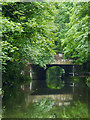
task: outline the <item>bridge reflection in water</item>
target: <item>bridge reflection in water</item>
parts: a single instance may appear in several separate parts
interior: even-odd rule
[[[51,89],[46,86],[46,81],[41,81],[37,80],[35,81],[34,79],[34,81],[27,85],[21,85],[21,89],[26,93],[25,98],[25,102],[29,104],[31,103],[38,102],[42,99],[45,98],[54,100],[55,105],[61,106],[66,105],[64,106],[69,105],[72,103],[73,99],[73,88],[69,86],[69,90],[68,87],[64,87],[63,89],[59,90],[55,90]],[[68,92],[65,92],[66,91]]]
[[[42,99],[45,98],[51,99],[55,101],[55,105],[61,106],[64,105],[70,105],[72,100],[73,100],[73,95],[71,94],[60,94],[58,95],[30,95],[25,98],[25,102],[27,103],[31,103],[38,102]]]

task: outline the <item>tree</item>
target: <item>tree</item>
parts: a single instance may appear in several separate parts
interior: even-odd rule
[[[56,46],[56,52],[63,53],[63,48],[61,44],[61,39],[65,39],[65,33],[68,31],[69,27],[65,25],[67,24],[65,23],[69,23],[70,21],[70,17],[69,19],[70,15],[69,15],[71,8],[72,10],[73,4],[74,3],[66,2],[61,2],[59,3],[55,3],[56,8],[58,11],[56,15],[55,14],[55,18],[54,21],[57,27],[56,36],[55,42]]]
[[[2,44],[2,48],[3,62],[2,60],[3,65],[7,65],[7,61],[11,61],[26,62],[26,63],[31,62],[35,64],[38,64],[43,67],[44,66],[48,63],[52,61],[53,61],[54,57],[53,57],[55,53],[53,49],[55,47],[53,39],[53,33],[52,31],[56,29],[54,23],[54,15],[55,5],[54,7],[53,3],[39,2],[28,2],[30,3],[24,2],[16,2],[10,3],[1,3],[3,4],[2,9],[3,7],[3,23],[2,21],[3,28],[2,26],[2,31],[3,37],[2,35],[3,40],[1,44]],[[53,28],[51,25],[53,24]],[[52,21],[52,24],[51,23]]]
[[[62,41],[62,45],[64,48],[64,53],[66,56],[66,57],[70,56],[70,58],[73,58],[74,62],[79,64],[83,64],[83,63],[87,62],[88,56],[88,3],[86,2],[81,2],[77,3],[74,3],[74,7],[71,9],[70,18],[70,22],[66,24],[67,28],[68,26],[69,28],[65,35],[65,38],[60,41]]]

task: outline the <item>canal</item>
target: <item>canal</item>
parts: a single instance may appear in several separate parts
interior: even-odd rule
[[[3,100],[2,113],[3,118],[88,118],[88,100],[89,98],[88,93],[88,89],[89,89],[86,83],[87,79],[87,77],[74,76],[71,74],[70,74],[67,76],[65,76],[65,70],[59,67],[51,67],[51,68],[47,70],[46,76],[46,80],[32,80],[21,84],[16,86],[8,86],[7,90],[4,94]]]

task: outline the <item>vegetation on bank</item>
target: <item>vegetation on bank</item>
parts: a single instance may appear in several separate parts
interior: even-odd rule
[[[35,103],[32,105],[34,109],[33,109],[29,115],[30,115],[30,118],[88,118],[88,109],[87,105],[80,102],[81,101],[74,102],[72,106],[56,106],[54,105],[54,101],[49,99],[43,98],[45,99],[42,99],[39,103]],[[33,114],[34,111],[34,116]]]
[[[2,62],[3,65],[7,64],[7,61],[12,61],[12,62],[16,61],[20,63],[21,62],[27,63],[31,62],[35,64],[39,64],[41,66],[45,66],[45,64],[52,61],[55,53],[53,49],[54,49],[54,43],[53,36],[54,38],[53,32],[56,28],[54,24],[54,19],[55,13],[54,11],[56,10],[54,5],[52,4],[54,3],[49,4],[45,2],[41,3],[37,2],[30,2],[29,4],[26,2],[19,2],[21,3],[15,2],[17,3],[1,3],[3,4],[2,9],[3,18],[2,21],[2,38],[3,40],[1,44],[2,44],[3,59]]]
[[[8,61],[15,62],[13,61],[22,62],[30,62],[30,61],[41,66],[45,66],[47,62],[51,62],[54,58],[53,57],[56,52],[62,53],[63,51],[67,58],[73,58],[75,62],[82,64],[83,63],[87,62],[88,54],[88,3],[86,2],[71,3],[55,2],[56,3],[48,2],[50,3],[44,2],[29,2],[29,4],[26,2],[20,2],[22,3],[17,2],[13,3],[9,2],[10,3],[4,3],[3,1],[2,6],[2,40],[1,44],[2,48],[2,59],[3,69],[8,63]]]
[[[86,104],[82,103],[79,101],[75,102],[77,101],[74,102],[72,106],[56,106],[55,107],[54,102],[56,102],[50,99],[44,98],[39,101],[39,102],[31,104],[27,104],[25,108],[24,107],[24,112],[22,112],[22,108],[20,107],[14,106],[14,109],[10,112],[9,113],[7,108],[7,114],[4,114],[4,113],[6,109],[4,107],[3,110],[3,114],[4,116],[2,117],[6,118],[9,117],[10,119],[15,118],[13,119],[22,118],[38,118],[36,119],[41,118],[70,118],[68,119],[73,118],[86,118],[87,120],[88,116],[88,108]]]
[[[89,88],[90,86],[90,77],[87,77],[86,81],[87,79],[86,83]]]
[[[0,44],[2,47],[2,55],[0,59],[2,59],[2,66],[3,76],[7,74],[7,77],[10,78],[9,73],[12,73],[12,71],[16,73],[17,72],[19,68],[12,69],[15,65],[16,63],[16,67],[21,67],[24,65],[26,65],[31,62],[32,63],[40,65],[41,67],[45,67],[47,63],[54,61],[54,55],[57,53],[64,53],[66,59],[67,58],[72,58],[74,62],[79,64],[88,63],[88,54],[89,56],[88,47],[88,7],[89,3],[85,2],[75,2],[77,3],[71,2],[28,2],[30,3],[24,2],[2,2],[2,40]],[[12,67],[10,69],[8,68],[11,63]],[[18,76],[20,75],[21,76],[19,73]]]
[[[3,82],[3,86],[5,97],[6,101],[4,101],[9,103],[8,104],[4,103],[3,110],[3,118],[10,117],[12,120],[14,116],[16,120],[19,120],[15,117],[22,118],[59,118],[88,118],[88,108],[86,104],[80,102],[75,101],[72,106],[55,106],[54,103],[55,101],[44,98],[39,102],[31,104],[25,103],[25,100],[23,99],[24,95],[21,91],[16,92],[18,86],[27,82],[27,81],[31,81],[31,78],[27,75],[29,71],[26,68],[29,63],[37,64],[42,67],[46,67],[46,64],[54,61],[54,55],[57,53],[64,53],[66,59],[73,59],[74,63],[81,65],[85,64],[85,65],[89,62],[88,57],[90,55],[88,51],[88,7],[89,3],[85,2],[48,2],[2,2],[2,41],[0,41],[0,45],[2,48],[1,56],[0,57],[0,61],[2,61]],[[57,68],[59,72],[56,72],[52,70],[47,72],[47,81],[48,87],[55,89],[61,89],[64,85],[63,81],[61,81],[61,77],[64,73],[63,69],[62,71]],[[81,81],[76,77],[72,77],[73,83],[77,83]],[[90,77],[87,77],[86,83],[90,88]],[[59,79],[48,75],[53,73],[55,76],[59,76]],[[19,101],[16,97],[22,97]],[[9,88],[15,88],[11,90],[9,92]],[[15,104],[13,107],[13,102]],[[52,79],[52,81],[49,80]],[[25,104],[25,106],[22,105]],[[8,107],[9,104],[9,109]]]

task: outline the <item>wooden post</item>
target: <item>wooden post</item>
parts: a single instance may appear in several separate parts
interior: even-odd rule
[[[73,78],[75,76],[74,65],[73,63]],[[73,85],[74,87],[74,83],[73,81]]]
[[[30,72],[29,70],[30,74],[30,78],[32,79],[32,67],[30,65]]]
[[[32,80],[30,83],[30,88],[29,86],[31,92],[32,88]]]
[[[75,76],[74,68],[74,64],[73,67],[73,76]]]

